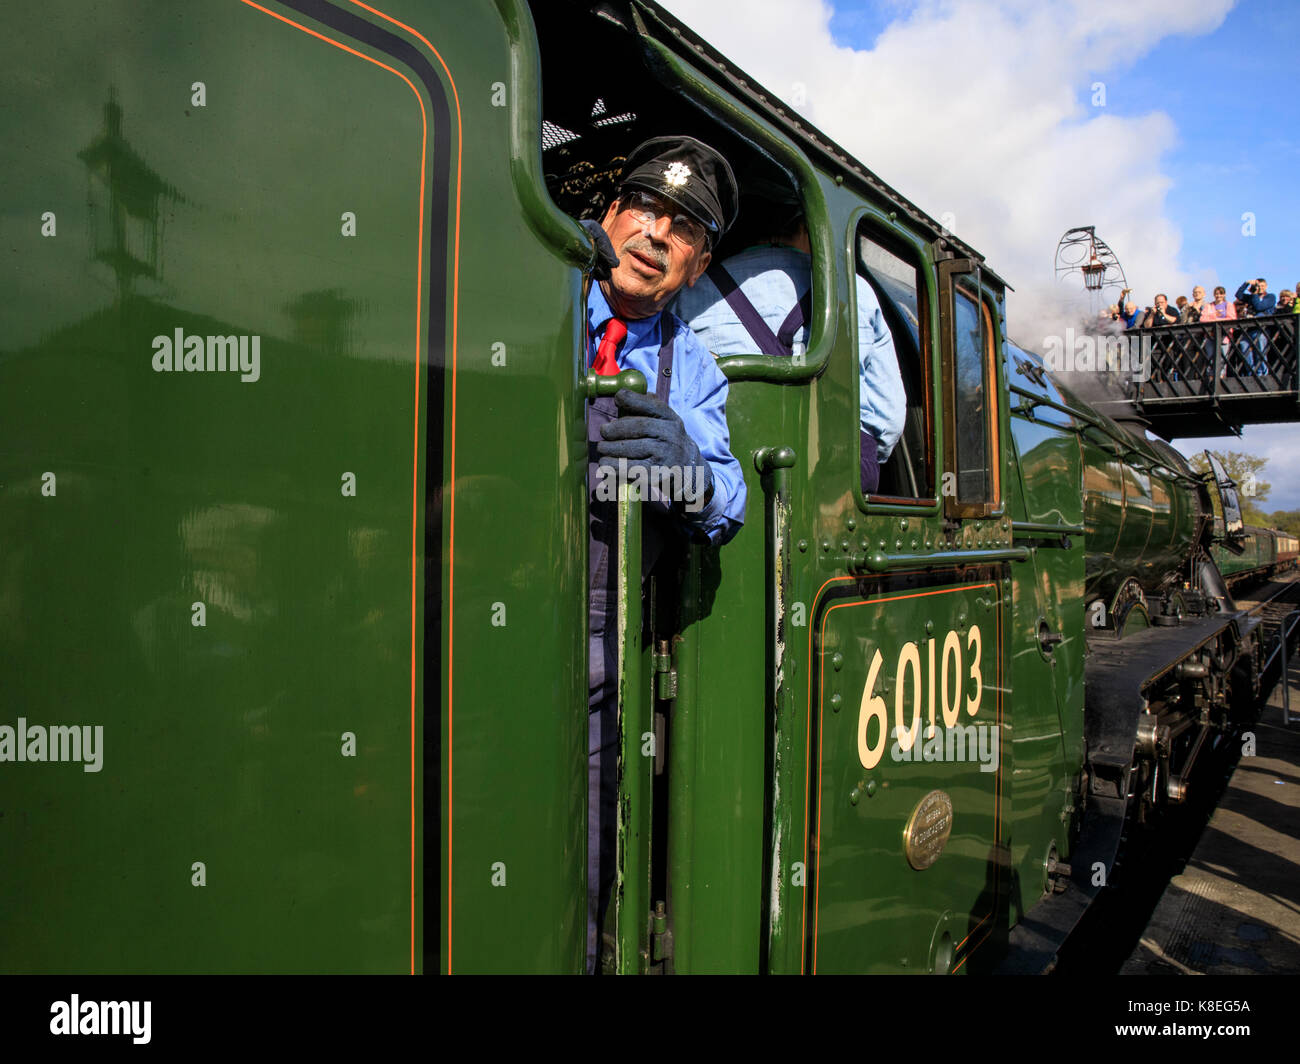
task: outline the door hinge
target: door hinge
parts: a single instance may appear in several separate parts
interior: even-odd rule
[[[668,925],[664,901],[657,901],[651,917],[651,961],[655,964],[660,964],[670,960],[672,956],[673,937]]]
[[[655,678],[655,698],[664,701],[671,701],[677,697],[677,671],[673,663],[670,641],[666,639],[656,640],[656,648],[652,658],[652,668]]]

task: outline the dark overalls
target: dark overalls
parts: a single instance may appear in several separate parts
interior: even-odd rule
[[[596,499],[599,428],[618,417],[614,398],[604,397],[589,401],[587,422],[589,451],[588,481],[589,501],[589,724],[588,924],[587,945],[588,972],[592,971],[598,959],[597,927],[603,920],[615,874],[618,739],[617,704],[618,633],[615,618],[617,572],[609,563],[617,531],[617,504]],[[642,531],[642,586],[670,538],[678,534],[667,504],[644,501]],[[658,399],[668,402],[674,354],[672,321],[664,311],[660,318],[661,342],[654,390]]]

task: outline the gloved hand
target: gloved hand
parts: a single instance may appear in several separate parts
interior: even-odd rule
[[[597,281],[608,280],[612,270],[619,265],[620,261],[614,250],[607,233],[599,223],[593,219],[583,219],[579,223],[592,239],[597,253],[597,260],[591,270],[592,277]]]
[[[622,389],[614,395],[620,416],[601,427],[602,440],[596,448],[603,460],[600,465],[617,466],[622,459],[628,470],[643,469],[651,500],[669,502],[677,509],[698,514],[713,496],[713,476],[709,464],[687,432],[681,419],[669,405],[656,397]]]

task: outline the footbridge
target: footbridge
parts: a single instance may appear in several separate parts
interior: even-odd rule
[[[1146,372],[1134,374],[1126,386],[1129,401],[1154,432],[1165,438],[1236,435],[1242,425],[1300,421],[1300,384],[1298,380],[1300,315],[1286,313],[1260,317],[1129,330],[1126,334],[1130,347],[1137,340]]]

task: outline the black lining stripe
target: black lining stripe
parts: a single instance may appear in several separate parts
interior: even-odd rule
[[[325,0],[279,0],[284,5],[348,37],[384,53],[406,66],[422,83],[432,105],[432,156],[430,160],[431,204],[426,223],[429,249],[428,298],[426,309],[428,370],[425,378],[426,466],[425,480],[423,694],[423,899],[441,898],[441,782],[442,598],[441,567],[443,548],[443,417],[446,376],[448,217],[452,165],[450,108],[442,83],[429,61],[412,43]],[[431,916],[429,904],[423,904],[423,968],[426,973],[440,970],[441,905],[438,901]]]

